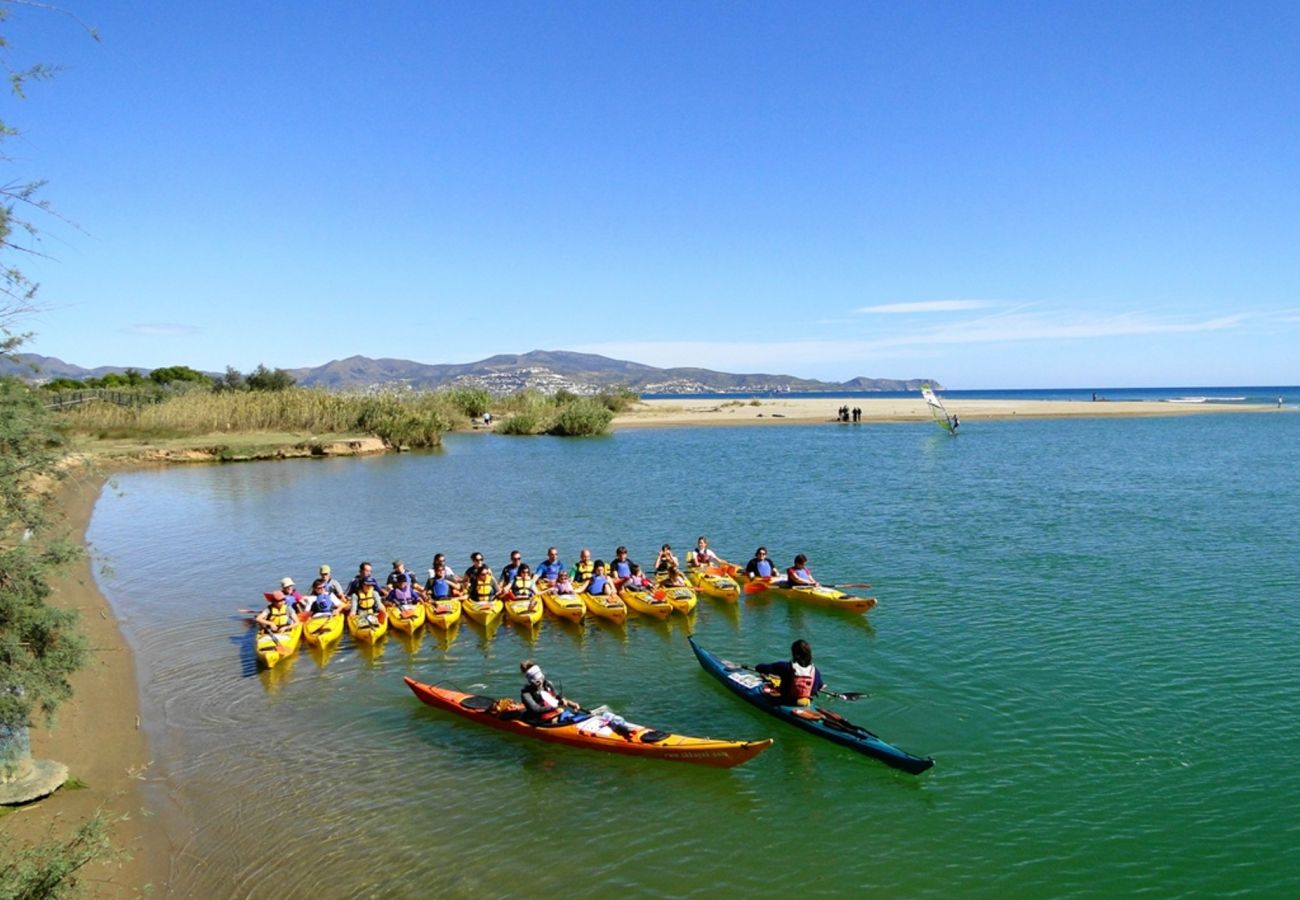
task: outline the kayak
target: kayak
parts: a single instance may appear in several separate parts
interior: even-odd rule
[[[723,570],[715,567],[689,569],[687,573],[688,579],[699,594],[730,602],[736,602],[739,597],[741,588],[737,581]]]
[[[677,612],[688,615],[695,610],[698,600],[696,592],[690,587],[666,587],[662,588],[666,602]]]
[[[579,590],[578,595],[585,604],[587,611],[593,615],[618,623],[625,623],[628,608],[624,601],[617,596],[604,594],[596,595]]]
[[[462,614],[461,601],[454,597],[439,599],[429,598],[423,601],[426,612],[426,621],[438,629],[449,629],[459,622]]]
[[[923,773],[934,765],[934,759],[917,757],[889,744],[867,729],[852,723],[830,710],[814,704],[806,707],[781,705],[778,698],[764,691],[766,682],[763,676],[738,664],[721,658],[702,648],[690,637],[689,642],[701,666],[735,693],[760,709],[794,726],[877,759],[890,766],[915,775]]]
[[[341,638],[344,628],[344,614],[339,612],[332,615],[321,615],[309,617],[304,620],[303,637],[308,645],[320,647],[328,646]]]
[[[511,621],[531,628],[540,623],[543,615],[543,605],[537,597],[523,599],[512,599],[504,601],[505,616]]]
[[[874,597],[856,597],[826,586],[789,586],[782,582],[751,581],[745,588],[747,594],[779,597],[812,605],[843,610],[858,613],[864,613],[874,608],[878,602]]]
[[[291,628],[286,632],[274,634],[259,631],[255,636],[255,650],[258,664],[265,669],[273,668],[279,662],[295,653],[299,644],[303,628],[301,621],[294,621]]]
[[[369,644],[375,644],[386,634],[388,627],[388,616],[382,608],[365,614],[355,613],[347,615],[347,622],[348,630],[354,641]]]
[[[496,599],[477,601],[466,598],[461,601],[463,614],[481,625],[487,626],[498,620],[502,615],[504,607],[502,601]]]
[[[655,597],[656,592],[625,587],[619,591],[619,595],[628,608],[638,613],[664,619],[668,618],[673,613],[673,606],[662,597]]]
[[[772,738],[755,741],[727,741],[674,734],[620,721],[612,722],[609,715],[579,710],[566,723],[534,725],[521,718],[524,708],[521,703],[465,693],[419,682],[407,677],[403,679],[418,699],[429,705],[497,729],[566,745],[621,754],[727,768],[746,762],[771,745]]]
[[[388,607],[388,618],[391,628],[409,635],[415,634],[424,624],[426,617],[426,609],[422,602],[416,602],[404,608],[393,606]]]
[[[567,619],[574,622],[581,622],[586,612],[586,605],[574,594],[557,594],[554,590],[549,589],[539,592],[546,610],[557,617]]]

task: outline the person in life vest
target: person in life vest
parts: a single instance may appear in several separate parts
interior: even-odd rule
[[[670,564],[661,579],[660,583],[666,587],[685,587],[688,583],[686,577],[675,564]]]
[[[791,646],[791,660],[760,664],[754,667],[759,674],[775,676],[780,679],[780,699],[782,705],[793,706],[806,706],[811,704],[812,698],[825,687],[820,674],[813,664],[811,648],[807,641],[801,639],[793,642]]]
[[[720,557],[710,549],[707,537],[702,535],[697,540],[697,546],[687,553],[687,566],[693,568],[697,567],[716,566],[724,564]]]
[[[575,595],[574,585],[567,571],[562,569],[558,574],[552,589],[555,594]]]
[[[281,591],[266,593],[267,607],[254,618],[261,631],[272,634],[286,633],[291,630],[298,619],[290,607],[287,596]]]
[[[381,601],[378,588],[375,584],[365,583],[351,596],[352,609],[357,616],[372,623],[378,623],[378,613],[381,607]]]
[[[280,589],[293,612],[298,613],[305,611],[308,606],[308,601],[296,589],[294,581],[290,577],[281,578],[280,585]]]
[[[670,566],[680,566],[679,562],[677,558],[673,553],[670,544],[664,544],[659,552],[655,566],[655,571],[657,574],[666,572]]]
[[[378,583],[373,574],[372,564],[364,560],[359,566],[358,573],[351,581],[347,587],[346,594],[349,599],[355,598],[362,587],[367,586],[378,589]]]
[[[630,568],[631,573],[627,579],[622,583],[621,587],[637,591],[650,591],[654,590],[655,585],[644,573],[638,564],[633,563]]]
[[[312,617],[328,617],[346,609],[347,605],[334,590],[330,585],[330,580],[323,576],[316,579],[311,586],[311,595],[309,611]]]
[[[818,583],[807,567],[807,557],[803,554],[798,554],[794,559],[794,564],[786,570],[787,582],[790,587],[817,587]]]
[[[388,588],[384,595],[383,600],[385,604],[396,607],[400,610],[405,610],[410,608],[420,601],[424,589],[416,583],[413,577],[407,577],[398,580]]]
[[[592,560],[590,549],[584,548],[580,552],[579,559],[570,574],[575,583],[580,584],[587,581],[592,577],[594,569],[594,564]]]
[[[537,601],[535,595],[535,586],[529,565],[520,563],[511,581],[502,584],[500,596],[502,600],[530,600],[529,609],[532,610]]]
[[[490,569],[485,563],[481,553],[476,552],[471,555],[471,567],[464,573],[464,589],[469,600],[478,603],[486,602],[492,599],[497,593],[497,584]]]
[[[628,556],[628,549],[624,546],[620,546],[616,549],[614,558],[609,565],[609,574],[615,581],[617,587],[632,575],[632,569],[637,566]]]
[[[426,577],[431,581],[435,576],[435,571],[439,566],[443,566],[445,570],[445,578],[454,586],[458,587],[460,583],[460,579],[451,569],[449,565],[447,565],[445,555],[441,553],[436,553],[433,558]],[[428,581],[426,581],[426,592],[428,588]]]
[[[406,569],[402,560],[393,560],[392,569],[387,577],[385,585],[386,589],[390,590],[395,587],[403,585],[408,585],[415,588],[417,594],[423,589],[418,585],[415,574]]]
[[[337,580],[332,577],[331,568],[328,564],[322,564],[319,568],[319,578],[324,584],[325,589],[331,593],[341,602],[346,600],[346,594],[342,586]]]
[[[454,576],[448,572],[445,563],[435,558],[435,564],[424,587],[426,597],[433,600],[446,600],[460,593],[459,587],[454,580]]]
[[[567,569],[559,559],[558,549],[553,546],[548,548],[546,559],[536,566],[536,575],[538,580],[543,580],[554,585],[559,579],[559,575]]]
[[[592,574],[583,589],[584,593],[592,595],[612,595],[616,592],[614,582],[606,575],[605,564],[602,560],[596,560],[593,564]]]
[[[524,720],[537,724],[563,724],[573,718],[573,711],[580,710],[580,704],[564,698],[561,693],[546,677],[542,670],[532,659],[522,661],[520,667],[526,682],[520,692],[521,700],[525,707]]]
[[[774,580],[777,575],[777,570],[768,557],[767,548],[759,546],[756,551],[754,557],[746,564],[745,573],[752,579],[760,579],[768,581]]]

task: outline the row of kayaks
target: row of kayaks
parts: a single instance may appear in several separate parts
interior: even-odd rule
[[[750,741],[725,740],[689,736],[628,723],[597,711],[580,711],[554,724],[529,722],[524,718],[522,705],[510,699],[495,699],[429,684],[408,677],[403,680],[419,700],[427,704],[490,727],[546,741],[595,750],[726,768],[739,765],[758,755],[773,743],[772,738]],[[690,644],[701,666],[747,702],[784,722],[878,760],[894,768],[917,776],[935,765],[932,758],[915,756],[886,742],[873,733],[821,705],[783,706],[762,677],[749,668],[723,659],[701,647],[691,637]]]

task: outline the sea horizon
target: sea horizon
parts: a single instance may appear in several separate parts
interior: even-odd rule
[[[1206,402],[1218,402],[1247,404],[1276,403],[1280,397],[1284,404],[1300,396],[1300,385],[1191,385],[1175,386],[1071,388],[1033,388],[961,389],[935,388],[947,400],[1004,400],[1165,402],[1182,399],[1202,399]],[[644,392],[639,395],[643,399],[752,399],[776,397],[817,399],[888,398],[917,397],[917,390],[859,390],[855,391],[752,391],[676,393]]]

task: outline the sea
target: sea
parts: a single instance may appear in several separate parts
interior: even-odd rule
[[[1194,416],[967,421],[954,437],[928,423],[634,429],[586,439],[450,434],[440,451],[366,458],[192,466],[120,473],[102,492],[88,528],[98,579],[134,652],[152,763],[144,774],[147,803],[172,839],[170,896],[457,897],[1191,897],[1300,895],[1300,665],[1300,414],[1286,410]],[[645,563],[667,542],[681,554],[703,533],[722,556],[743,564],[761,544],[783,565],[800,552],[823,583],[867,583],[880,605],[861,616],[753,595],[732,604],[703,597],[692,617],[485,630],[471,624],[365,649],[347,639],[329,654],[304,651],[269,672],[256,670],[246,613],[286,575],[304,587],[323,562],[344,579],[365,559],[382,575],[396,558],[422,574],[438,551],[463,569],[477,550],[498,570],[514,548],[535,564],[553,543],[568,563],[585,547],[607,559],[620,544]],[[534,658],[570,697],[663,730],[733,739],[774,738],[772,748],[728,771],[589,752],[488,730],[418,703],[402,676],[499,697],[517,697],[521,659]],[[917,778],[789,727],[742,703],[696,665],[686,636],[731,659],[754,662],[785,659],[792,639],[808,639],[829,687],[870,695],[833,709],[936,765]],[[1176,396],[1300,396],[1298,389],[1189,388]],[[959,413],[961,392],[944,394]]]

